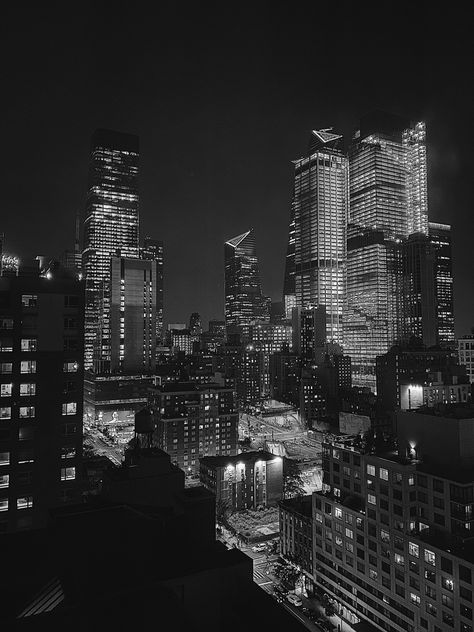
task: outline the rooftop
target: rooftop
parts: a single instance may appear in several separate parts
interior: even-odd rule
[[[267,451],[262,450],[258,451],[245,452],[232,456],[210,456],[201,458],[199,463],[212,467],[222,467],[230,464],[235,465],[240,462],[249,463],[255,462],[259,460],[270,461],[281,458]]]

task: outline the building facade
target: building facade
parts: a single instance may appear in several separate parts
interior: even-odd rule
[[[455,343],[454,320],[453,273],[452,268],[452,249],[451,226],[446,224],[442,224],[429,222],[429,239],[434,248],[435,254],[435,288],[437,319],[437,330],[439,342],[442,346],[454,347]]]
[[[467,335],[458,340],[458,352],[459,364],[466,366],[466,373],[470,383],[472,384],[474,381],[474,334],[470,334],[472,335]]]
[[[149,260],[156,262],[156,344],[160,346],[163,342],[163,325],[164,289],[164,249],[162,241],[155,240],[150,237],[145,237],[143,245],[140,249],[140,259]]]
[[[110,273],[110,259],[119,248],[121,256],[128,258],[139,258],[139,209],[138,176],[139,146],[138,136],[100,129],[92,135],[88,187],[84,225],[83,262],[83,270],[86,282],[85,359],[85,369],[94,368],[94,361],[101,358],[101,328],[105,333],[107,339],[108,329],[107,283]]]
[[[230,458],[226,457],[205,457],[200,460],[200,480],[202,484],[216,495],[216,503],[224,504],[230,511],[239,511],[247,509],[255,509],[260,506],[275,506],[282,497],[283,489],[283,459],[265,451],[253,451],[236,455]]]
[[[79,502],[81,494],[82,440],[84,321],[84,283],[58,267],[49,267],[29,276],[0,277],[0,532],[42,527],[47,523],[49,509],[67,502]]]
[[[327,320],[327,334],[329,339],[342,342],[342,317],[344,301],[346,246],[348,167],[348,161],[341,148],[342,136],[323,130],[313,131],[306,156],[294,161],[295,169],[292,213],[294,220],[295,263],[294,270],[296,305],[302,307],[325,305]]]
[[[212,384],[198,384],[190,382],[179,382],[157,386],[150,390],[150,399],[155,415],[156,427],[154,440],[157,445],[171,456],[172,462],[185,471],[186,475],[193,476],[199,474],[199,459],[205,456],[233,456],[237,453],[238,433],[238,411],[235,392],[232,388],[227,388]]]

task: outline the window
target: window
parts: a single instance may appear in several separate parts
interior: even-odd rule
[[[459,567],[459,578],[463,581],[467,583],[471,583],[472,580],[471,571],[470,569],[460,564]]]
[[[0,488],[8,488],[9,486],[9,475],[7,474],[0,474]]]
[[[34,396],[36,393],[36,384],[34,383],[21,383],[20,386],[20,396]]]
[[[19,464],[24,463],[29,463],[34,461],[34,457],[33,450],[29,449],[25,450],[20,450],[18,456],[18,462]]]
[[[0,318],[0,330],[9,330],[13,329],[13,319],[9,318]]]
[[[11,374],[13,366],[12,363],[0,363],[0,374]]]
[[[63,365],[63,372],[71,373],[76,372],[77,372],[79,367],[78,363],[75,361],[65,361]]]
[[[34,438],[34,427],[30,426],[26,426],[24,427],[20,427],[18,433],[18,437],[20,441],[29,440],[33,440]]]
[[[451,609],[454,609],[454,601],[452,597],[444,594],[442,594],[442,602],[443,606],[445,606]]]
[[[3,397],[10,397],[12,394],[12,383],[2,383],[0,386],[0,396]]]
[[[345,534],[347,538],[353,539],[353,531],[351,529],[347,528],[345,530]]]
[[[409,554],[412,555],[414,557],[419,558],[419,545],[415,544],[416,543],[409,542],[409,548],[408,546]]]
[[[6,498],[0,498],[0,512],[3,512],[8,511],[8,499]]]
[[[410,593],[410,599],[411,603],[419,607],[420,605],[420,596],[414,593]]]
[[[23,374],[32,374],[36,373],[36,361],[32,360],[34,361],[21,361],[20,366],[20,373]]]
[[[369,493],[368,496],[368,502],[371,504],[375,505],[376,503],[376,496],[372,494]]]
[[[64,459],[74,458],[76,455],[76,448],[73,446],[63,446],[61,449],[61,458]],[[187,455],[183,458],[187,459]]]
[[[436,557],[435,553],[425,548],[424,553],[424,558],[425,562],[434,566],[435,566],[436,562]]]
[[[0,419],[11,419],[11,407],[0,407]]]
[[[451,560],[447,558],[443,557],[441,557],[441,570],[446,572],[450,574],[453,574],[453,565]]]
[[[429,602],[427,602],[426,605],[426,612],[434,617],[438,616],[437,615],[437,609],[434,605]]]
[[[13,342],[11,338],[1,338],[0,341],[0,352],[12,352],[13,350]]]
[[[75,479],[76,476],[75,467],[64,467],[66,468],[61,468],[61,479],[62,481]]]
[[[33,406],[24,406],[19,408],[19,417],[22,418],[31,418],[35,417],[35,407]]]
[[[404,566],[404,556],[396,553],[394,555],[394,559],[395,563],[399,565]]]
[[[374,465],[367,464],[367,474],[373,476],[375,476],[376,472],[376,469]]]
[[[23,509],[28,509],[33,507],[33,497],[31,496],[24,496],[26,497],[21,497],[17,498],[17,508],[18,510]]]
[[[9,465],[10,461],[10,452],[0,452],[0,465]]]
[[[35,352],[37,349],[37,340],[34,338],[22,338],[21,341],[21,351],[24,352]]]
[[[443,588],[451,592],[455,591],[454,590],[454,582],[452,578],[447,577],[443,576],[441,582]]]
[[[373,580],[377,580],[378,574],[378,572],[377,571],[373,569],[369,569],[369,578]]]
[[[390,541],[390,534],[388,531],[382,530],[381,529],[380,534],[381,540],[386,543],[389,543]]]
[[[425,588],[425,594],[429,597],[434,600],[436,600],[437,596],[436,590],[432,587],[428,585],[426,585]]]
[[[36,307],[37,305],[37,297],[36,295],[24,294],[26,295],[22,295],[22,306],[25,307]]]
[[[70,403],[66,403],[62,404],[62,415],[75,415],[77,412],[77,403],[75,402],[68,402]]]
[[[64,296],[64,306],[67,307],[78,307],[79,303],[78,296],[76,295],[68,295]]]
[[[380,468],[379,471],[379,475],[380,479],[387,481],[388,481],[388,470],[384,468]]]

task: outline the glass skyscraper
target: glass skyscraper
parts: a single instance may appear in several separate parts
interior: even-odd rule
[[[362,118],[360,128],[355,135],[349,151],[349,205],[350,209],[349,218],[347,262],[347,291],[344,324],[344,351],[352,357],[353,385],[375,388],[375,357],[384,353],[403,335],[404,309],[411,301],[401,301],[403,263],[401,258],[411,250],[401,246],[401,242],[413,233],[428,234],[428,221],[426,167],[425,126],[421,121],[412,126],[407,120],[382,112],[375,112]]]
[[[164,249],[163,242],[145,236],[143,245],[140,249],[140,259],[156,261],[156,343],[160,346],[163,342],[163,314],[164,304],[163,289]]]
[[[342,342],[342,319],[344,300],[347,213],[348,161],[342,150],[342,136],[325,130],[312,131],[307,155],[294,161],[295,175],[285,285],[291,291],[293,273],[296,306],[305,308],[324,305],[326,309],[328,339]],[[290,307],[290,292],[285,296],[287,307]],[[294,242],[294,274],[292,260],[293,238]]]
[[[110,260],[120,249],[120,256],[128,258],[139,258],[139,205],[138,180],[139,141],[137,136],[99,128],[92,137],[89,171],[89,177],[84,227],[83,268],[86,281],[85,352],[85,366],[88,370],[93,368],[95,360],[110,356],[110,338],[109,334],[106,281],[110,278]]]
[[[225,242],[225,310],[226,326],[228,331],[240,329],[243,333],[248,334],[250,324],[258,320],[269,320],[268,303],[262,293],[258,261],[257,257],[255,237],[252,229]]]

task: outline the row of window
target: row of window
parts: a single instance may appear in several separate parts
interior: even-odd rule
[[[34,418],[36,409],[35,406],[20,406],[18,412],[18,418]],[[77,414],[77,403],[75,402],[62,403],[62,415],[64,416],[73,415]],[[12,413],[12,406],[7,406],[5,407],[0,407],[0,419],[11,419]]]

